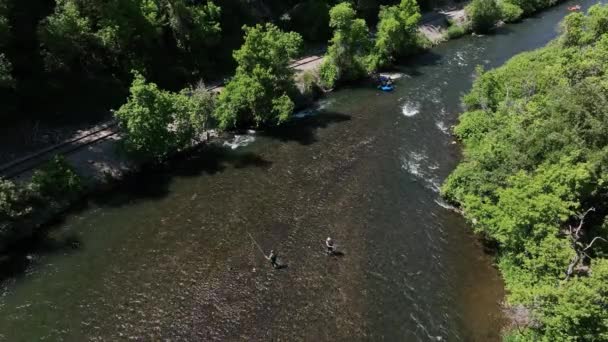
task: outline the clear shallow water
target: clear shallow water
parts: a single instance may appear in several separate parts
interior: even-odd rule
[[[145,340],[166,338],[174,340],[309,340],[490,341],[498,339],[502,320],[499,305],[504,294],[499,276],[461,218],[443,206],[437,188],[459,161],[459,152],[446,130],[456,122],[460,96],[470,88],[475,65],[498,66],[516,53],[540,47],[555,36],[557,23],[566,13],[565,4],[519,24],[503,28],[494,36],[465,38],[445,44],[406,63],[394,93],[380,93],[371,85],[340,90],[326,98],[316,113],[306,113],[286,128],[237,139],[227,146],[208,148],[169,171],[154,171],[119,189],[117,194],[101,196],[55,225],[50,238],[26,253],[32,257],[6,270],[0,307],[0,338],[8,341],[57,340]],[[267,251],[277,249],[286,268],[271,271],[249,234]],[[321,244],[328,235],[335,238],[344,256],[327,259]]]

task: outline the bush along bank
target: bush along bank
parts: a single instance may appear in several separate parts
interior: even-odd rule
[[[564,18],[560,37],[540,50],[516,56],[499,69],[483,73],[481,69],[471,92],[462,99],[467,109],[454,131],[464,144],[464,160],[448,178],[442,188],[443,196],[460,207],[477,232],[499,243],[498,265],[504,278],[508,292],[507,302],[515,314],[513,328],[504,335],[506,341],[608,341],[608,134],[608,6],[596,5],[587,14],[575,13]]]
[[[82,180],[64,158],[57,156],[34,173],[27,184],[18,184],[8,180],[0,179],[0,253],[4,252],[13,244],[23,239],[28,238],[37,233],[42,224],[66,209],[84,194],[85,187]]]

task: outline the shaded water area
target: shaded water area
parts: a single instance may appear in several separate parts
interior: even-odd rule
[[[470,37],[447,43],[409,62],[400,70],[404,75],[394,93],[380,93],[371,85],[339,90],[322,101],[317,110],[306,113],[286,127],[239,140],[241,147],[207,147],[168,171],[152,171],[119,189],[115,194],[93,198],[85,208],[68,216],[51,231],[50,240],[39,245],[3,279],[3,293],[0,303],[0,339],[10,341],[59,340],[79,341],[168,339],[173,340],[285,340],[498,341],[503,321],[499,307],[504,295],[499,275],[462,218],[444,207],[437,188],[461,158],[449,132],[460,111],[459,99],[471,86],[475,65],[498,66],[516,53],[542,46],[555,36],[558,22],[566,13],[564,4],[488,37]],[[283,269],[272,270],[251,237],[268,253],[272,247],[278,251]],[[322,243],[328,235],[337,240],[342,256],[326,257]]]

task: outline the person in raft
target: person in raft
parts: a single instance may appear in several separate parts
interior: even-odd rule
[[[269,255],[265,258],[268,260],[269,260],[273,268],[278,268],[279,266],[277,262],[277,255],[274,250],[271,250]]]
[[[329,237],[328,237],[325,242],[327,249],[327,254],[329,255],[333,255],[335,252],[335,248],[334,241]]]

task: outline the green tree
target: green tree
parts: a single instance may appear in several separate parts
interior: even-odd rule
[[[493,29],[498,21],[501,17],[501,11],[496,1],[497,0],[473,0],[465,9],[468,16],[471,22],[471,26],[474,31],[480,33],[486,33]]]
[[[190,52],[198,50],[218,41],[221,30],[219,22],[221,11],[220,7],[209,1],[205,3],[201,2],[197,5],[191,5],[200,2],[195,2],[180,0],[169,0],[151,1],[147,0],[142,2],[142,7],[146,18],[158,29],[169,28],[174,36],[178,46],[186,51]]]
[[[350,80],[359,78],[366,74],[369,63],[369,57],[372,44],[367,26],[364,20],[356,18],[356,13],[349,3],[343,2],[333,7],[330,11],[330,26],[334,31],[333,39],[331,39],[325,59],[320,69],[320,76],[322,84],[327,87],[333,87],[338,80]]]
[[[165,53],[175,53],[174,48],[181,52],[198,54],[197,60],[208,60],[206,48],[217,42],[221,31],[219,26],[220,8],[211,2],[203,3],[195,3],[184,0],[112,0],[101,2],[94,0],[57,0],[54,13],[46,18],[39,27],[39,35],[47,68],[51,71],[67,71],[73,68],[79,68],[79,72],[93,72],[110,68],[126,72],[132,68],[159,64],[164,59],[161,50]],[[147,51],[146,55],[137,50]]]
[[[216,97],[212,92],[208,90],[203,81],[201,81],[193,88],[188,88],[183,90],[182,93],[189,97],[191,102],[191,108],[189,111],[190,116],[189,120],[196,136],[200,137],[205,133],[208,128],[210,120],[216,107]]]
[[[512,2],[514,0],[499,0],[499,5],[501,13],[501,17],[503,21],[509,23],[518,21],[522,17],[523,13],[523,9],[516,4]]]
[[[131,86],[129,100],[114,113],[126,135],[125,143],[128,150],[161,160],[174,151],[188,147],[195,136],[195,128],[192,123],[193,117],[197,117],[198,106],[186,92],[174,93],[159,89],[155,83],[147,83],[144,77],[139,73],[135,73],[135,77]]]
[[[228,128],[246,125],[252,125],[259,126],[269,124],[279,124],[287,120],[294,110],[294,104],[290,97],[294,90],[294,72],[289,66],[292,59],[300,52],[302,40],[299,34],[293,32],[285,33],[272,24],[258,25],[251,27],[244,27],[245,33],[245,41],[239,50],[235,51],[233,55],[238,65],[235,76],[230,81],[220,95],[215,115],[221,128]]]
[[[370,69],[376,69],[391,64],[394,57],[405,55],[417,48],[418,26],[421,16],[419,6],[415,0],[402,0],[399,5],[386,7],[382,6],[380,10],[375,43],[370,63]]]
[[[86,53],[88,49],[93,50],[92,42],[94,38],[91,21],[82,14],[74,0],[57,0],[55,13],[47,18],[40,26],[40,38],[44,48],[44,52],[45,64],[49,70],[66,69],[72,66],[81,64],[88,60]]]

